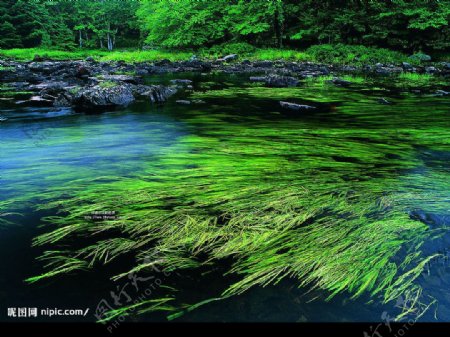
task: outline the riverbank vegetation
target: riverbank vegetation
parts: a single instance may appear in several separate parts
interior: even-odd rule
[[[276,60],[306,62],[312,62],[330,64],[344,64],[357,66],[376,63],[391,64],[399,64],[406,62],[412,65],[421,65],[420,59],[413,58],[403,53],[386,49],[373,47],[338,45],[316,45],[301,51],[293,49],[259,48],[252,47],[247,49],[240,48],[239,56],[241,61],[246,60],[254,61],[261,60],[278,61]],[[65,51],[41,48],[19,48],[4,50],[0,50],[0,57],[9,58],[22,61],[31,61],[37,57],[52,60],[78,60],[90,57],[98,61],[123,61],[129,63],[149,62],[162,60],[179,61],[184,61],[194,58],[209,60],[214,60],[234,49],[235,44],[230,44],[208,49],[204,48],[196,51],[168,50],[157,49],[153,50],[118,49],[111,52],[100,50],[86,50]],[[445,56],[437,59],[443,61],[449,59]]]
[[[332,63],[418,62],[429,59],[425,53],[439,55],[444,58],[448,55],[449,41],[448,21],[450,13],[449,1],[351,1],[323,1],[319,3],[314,1],[267,0],[205,1],[172,0],[156,1],[113,0],[103,1],[25,1],[5,0],[0,5],[1,28],[0,45],[0,55],[30,60],[37,54],[57,59],[78,58],[90,56],[105,60],[150,61],[157,59],[182,60],[195,54],[206,58],[235,53],[245,57],[257,59],[286,59]],[[106,53],[123,48],[130,50],[117,53]],[[415,58],[406,58],[412,54],[420,55]]]

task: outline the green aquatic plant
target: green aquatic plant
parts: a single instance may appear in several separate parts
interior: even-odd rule
[[[0,97],[13,97],[20,96],[31,95],[34,93],[30,91],[0,91]]]
[[[115,87],[120,83],[113,81],[101,81],[99,84],[100,87],[105,88],[110,88]]]
[[[399,64],[402,62],[408,62],[416,64],[420,64],[420,60],[408,58],[408,56],[400,52],[383,48],[369,47],[361,45],[353,45],[337,44],[333,45],[329,44],[322,44],[318,45],[314,45],[308,48],[305,52],[309,55],[311,59],[317,62],[322,62],[332,64],[352,64],[356,65],[373,64],[380,62],[394,64]]]
[[[113,263],[120,257],[134,257],[135,263],[110,276],[115,282],[132,273],[149,273],[155,267],[180,273],[211,268],[221,263],[227,265],[225,273],[234,277],[220,292],[187,305],[172,290],[163,288],[157,298],[137,303],[134,307],[117,307],[106,315],[105,320],[129,313],[135,309],[139,312],[166,311],[171,319],[211,302],[244,293],[253,287],[274,285],[286,278],[297,279],[299,285],[323,290],[329,298],[346,291],[354,298],[367,293],[385,303],[394,301],[405,294],[414,299],[422,291],[416,281],[429,261],[437,257],[436,252],[428,253],[420,248],[428,238],[439,234],[422,222],[411,218],[409,212],[416,209],[434,212],[446,212],[450,184],[447,170],[428,170],[424,159],[417,155],[417,147],[443,152],[449,145],[447,121],[444,111],[436,110],[432,119],[425,119],[429,105],[426,99],[409,98],[400,114],[395,106],[385,106],[391,119],[380,119],[379,112],[372,109],[373,101],[361,93],[347,93],[345,104],[335,108],[343,89],[332,87],[326,93],[307,87],[292,88],[238,87],[194,93],[191,98],[212,102],[207,114],[201,107],[191,109],[179,118],[190,132],[179,137],[176,142],[158,153],[132,176],[110,175],[93,179],[83,178],[39,194],[40,210],[58,210],[57,214],[42,219],[54,229],[37,237],[32,244],[48,248],[42,259],[48,265],[43,274],[28,278],[30,282]],[[331,105],[327,115],[334,122],[315,121],[313,116],[297,120],[289,118],[270,118],[273,114],[258,115],[258,104],[265,106],[270,99],[274,103],[281,99],[303,99]],[[100,210],[116,210],[121,217],[98,222],[86,219],[87,215]],[[239,114],[240,123],[233,122],[237,109],[245,109],[246,114]],[[399,315],[399,320],[414,308],[408,306]],[[352,128],[345,127],[348,119],[352,120]],[[417,306],[422,302],[418,299],[410,303]]]
[[[434,76],[429,74],[410,73],[406,72],[402,72],[398,77],[400,80],[405,81],[412,84],[424,84],[428,83],[434,79]]]
[[[323,86],[329,85],[331,80],[337,76],[328,75],[324,75],[326,76],[310,77],[305,79],[306,84],[310,85]],[[353,84],[362,84],[366,82],[367,80],[366,78],[362,76],[346,75],[341,75],[343,76],[339,76],[339,79],[350,82]]]

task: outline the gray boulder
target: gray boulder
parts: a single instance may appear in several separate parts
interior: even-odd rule
[[[176,103],[179,104],[186,105],[190,105],[191,103],[191,101],[187,100],[177,100]]]
[[[409,71],[413,70],[413,66],[410,63],[406,62],[402,62],[402,66],[404,70],[408,70]]]
[[[335,78],[332,79],[327,81],[329,83],[339,86],[345,86],[343,87],[349,86],[353,83],[352,82],[335,77]]]
[[[167,87],[160,85],[154,85],[152,86],[144,86],[138,87],[135,91],[137,95],[149,98],[151,102],[156,103],[160,102],[164,102],[171,96],[177,92],[176,88]]]
[[[283,108],[296,111],[300,111],[316,109],[316,107],[307,105],[305,105],[294,103],[284,101],[280,101],[280,106]]]
[[[193,83],[193,81],[188,79],[174,79],[169,81],[173,84],[181,84],[188,85]]]
[[[138,83],[138,78],[134,76],[126,75],[103,75],[97,78],[100,80],[118,82],[120,82],[136,84]]]
[[[254,77],[250,77],[250,81],[255,82],[263,82],[269,87],[289,87],[296,86],[299,82],[299,80],[293,77],[288,76],[274,75],[267,75],[269,76],[264,76],[262,77],[258,76]]]
[[[228,62],[233,61],[238,59],[238,55],[236,54],[230,54],[218,59],[218,61],[223,62]]]
[[[425,66],[425,71],[427,74],[431,74],[438,73],[439,71],[436,67],[430,66],[426,67]]]
[[[409,58],[418,60],[426,62],[428,62],[432,60],[431,56],[423,53],[417,53],[410,56],[409,57]]]
[[[445,96],[450,94],[450,92],[448,92],[444,90],[436,90],[435,95],[438,96]]]
[[[78,107],[90,108],[95,107],[127,106],[135,100],[133,93],[132,86],[128,84],[120,84],[110,87],[103,87],[99,85],[82,89],[77,92],[73,95],[72,104]]]
[[[392,104],[392,102],[391,102],[385,98],[379,98],[377,101],[379,104],[388,105]]]

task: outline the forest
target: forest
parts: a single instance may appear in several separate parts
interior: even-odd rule
[[[62,50],[73,50],[79,48],[112,50],[116,48],[153,48],[186,50],[213,47],[219,45],[234,43],[237,51],[260,47],[282,48],[287,47],[300,49],[319,44],[331,44],[360,45],[388,48],[408,53],[423,51],[429,53],[446,51],[450,45],[449,32],[450,0],[397,0],[385,1],[355,0],[323,1],[303,0],[234,0],[228,1],[154,0],[105,0],[101,1],[83,0],[72,1],[62,0],[38,0],[34,1],[14,0],[3,0],[0,4],[0,49],[39,47]]]

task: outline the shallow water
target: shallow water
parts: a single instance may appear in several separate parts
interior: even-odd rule
[[[110,266],[28,285],[22,280],[42,272],[42,263],[34,262],[44,248],[30,248],[32,238],[49,230],[39,218],[52,212],[36,212],[33,207],[56,193],[71,196],[94,190],[106,196],[112,188],[118,196],[161,181],[161,194],[169,186],[180,189],[186,178],[179,172],[193,172],[192,188],[184,187],[186,202],[200,203],[220,196],[229,189],[230,196],[257,185],[278,186],[299,186],[313,190],[334,188],[338,191],[361,190],[370,194],[397,193],[405,212],[409,212],[412,219],[440,232],[436,240],[428,237],[422,248],[425,254],[448,253],[450,237],[445,230],[449,223],[450,98],[410,93],[390,87],[390,79],[346,88],[308,83],[297,88],[279,89],[261,87],[247,82],[246,77],[235,75],[179,74],[148,78],[149,83],[166,83],[173,78],[190,78],[194,80],[194,90],[189,97],[203,100],[204,104],[178,105],[173,100],[158,107],[141,101],[128,108],[97,115],[74,114],[70,109],[18,108],[13,104],[0,102],[0,114],[9,120],[0,123],[0,213],[16,211],[22,215],[4,215],[11,224],[0,224],[0,261],[4,271],[0,277],[0,320],[10,320],[6,315],[8,307],[31,307],[92,308],[85,320],[96,320],[92,313],[98,304],[120,285],[108,279],[110,273],[123,272],[122,266],[130,263],[127,256]],[[208,304],[182,316],[180,321],[378,321],[387,315],[394,316],[400,311],[394,304],[381,305],[375,297],[371,304],[367,294],[354,300],[345,292],[326,302],[327,292],[303,287],[298,289],[296,279],[286,279],[276,286],[254,287],[244,294]],[[217,296],[234,276],[223,277],[229,261],[225,260],[206,271],[181,271],[163,281],[182,289],[181,297],[189,304]],[[420,319],[450,321],[449,273],[450,265],[446,258],[439,258],[416,280],[424,289],[425,296],[432,296],[439,302]],[[278,105],[279,99],[313,105],[318,109],[305,112],[286,111]],[[139,320],[164,320],[161,314],[148,314],[130,319]],[[382,105],[376,102],[379,97],[387,98],[394,104]],[[168,200],[168,207],[177,207],[181,200]],[[49,320],[81,320],[76,317],[57,317]]]

